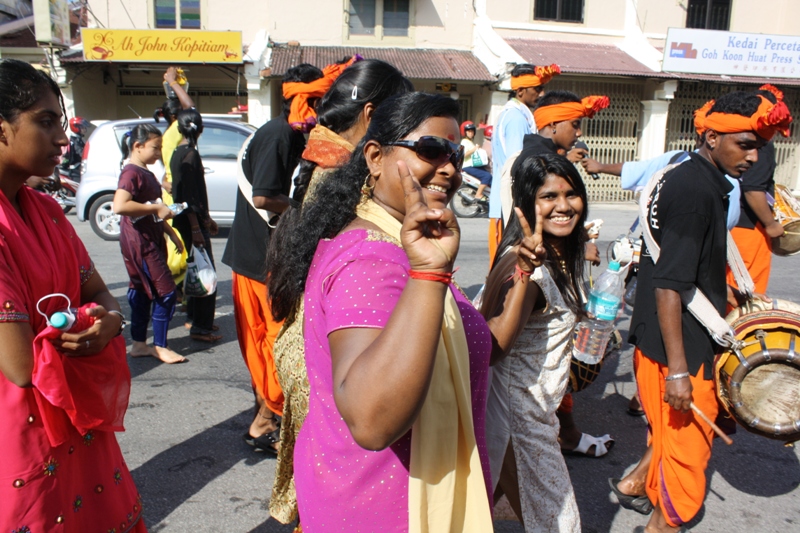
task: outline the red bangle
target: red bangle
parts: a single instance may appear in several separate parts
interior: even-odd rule
[[[409,270],[409,277],[413,279],[429,281],[433,281],[443,283],[448,285],[452,282],[453,272],[447,273],[425,272],[423,271]]]
[[[525,276],[530,277],[533,273],[533,271],[526,271],[521,268],[517,263],[515,266],[515,274],[518,274],[521,278]]]

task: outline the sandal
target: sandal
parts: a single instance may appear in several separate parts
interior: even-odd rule
[[[197,341],[209,343],[214,343],[222,339],[222,335],[216,335],[212,333],[203,333],[201,334],[198,333],[194,334],[190,334],[190,338]]]
[[[571,450],[561,449],[562,454],[567,455],[576,455],[597,458],[604,456],[613,448],[615,441],[607,434],[600,437],[595,437],[582,432],[581,438],[576,448]],[[595,446],[594,454],[588,453],[591,446]]]
[[[638,496],[628,495],[621,492],[618,487],[621,479],[609,478],[609,484],[612,491],[617,497],[620,506],[626,509],[632,510],[643,515],[649,515],[653,510],[653,505],[646,495]]]
[[[244,434],[243,438],[247,444],[253,448],[257,452],[267,453],[277,457],[278,451],[274,444],[280,443],[280,427],[259,437],[252,437],[249,432]]]

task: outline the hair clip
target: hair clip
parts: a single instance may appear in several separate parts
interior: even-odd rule
[[[130,138],[132,134],[132,130],[129,130],[125,132],[123,136],[125,138]]]
[[[354,85],[351,96],[352,101],[353,100],[357,100],[358,96],[358,89],[357,85]]]

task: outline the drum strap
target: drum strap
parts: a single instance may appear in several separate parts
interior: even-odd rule
[[[682,302],[690,312],[709,332],[717,343],[723,346],[729,346],[735,338],[729,325],[706,296],[695,287],[680,293]],[[681,163],[675,163],[667,166],[653,174],[644,189],[639,199],[639,216],[642,223],[643,236],[654,263],[657,263],[660,253],[660,247],[655,241],[650,230],[650,225],[648,217],[654,191],[658,194],[657,190],[662,182],[665,175]],[[727,260],[738,286],[751,299],[754,289],[754,283],[746,268],[736,245],[729,231],[727,237]]]

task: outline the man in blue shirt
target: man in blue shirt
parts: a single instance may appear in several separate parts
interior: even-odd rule
[[[508,101],[501,112],[493,129],[492,146],[492,189],[490,195],[490,216],[489,241],[490,265],[493,261],[496,250],[502,236],[502,222],[500,188],[502,170],[509,156],[521,150],[524,135],[537,132],[531,111],[544,91],[544,86],[554,76],[560,73],[560,68],[555,64],[545,67],[538,67],[528,64],[521,64],[514,67],[511,73],[511,89]]]

